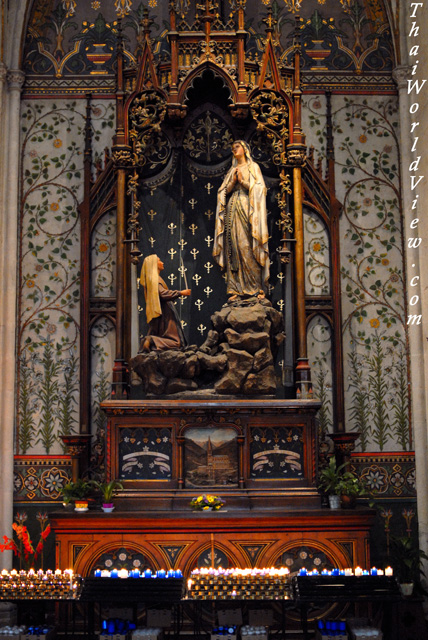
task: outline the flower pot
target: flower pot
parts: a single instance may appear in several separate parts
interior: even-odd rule
[[[340,507],[340,496],[336,495],[329,495],[329,503],[330,509],[339,509]]]
[[[76,500],[74,510],[78,512],[84,512],[88,510],[88,501],[86,500]]]
[[[103,503],[102,506],[102,510],[106,513],[111,513],[114,509],[115,508],[113,503]]]
[[[411,583],[400,583],[400,589],[403,596],[408,597],[412,595],[414,587],[414,582],[409,582]]]
[[[348,509],[350,509],[355,508],[356,504],[356,496],[352,495],[353,496],[341,494],[340,498],[341,508]]]

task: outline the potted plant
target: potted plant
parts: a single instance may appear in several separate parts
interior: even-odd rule
[[[415,584],[421,587],[420,582],[421,573],[423,576],[422,563],[423,560],[428,560],[428,555],[416,545],[412,538],[407,536],[397,537],[391,536],[391,563],[395,574],[397,575],[401,590],[403,595],[407,596],[412,595]]]
[[[336,460],[335,456],[331,456],[327,465],[320,470],[318,476],[318,488],[328,496],[330,508],[340,508],[340,496],[338,492],[339,482],[341,478],[342,469],[346,466],[344,464],[337,466]]]
[[[95,488],[101,493],[102,497],[102,508],[104,512],[112,512],[114,508],[113,498],[119,490],[123,489],[122,483],[117,480],[112,480],[108,482],[103,482],[95,481],[94,484]]]
[[[88,497],[91,491],[93,485],[92,481],[79,478],[78,480],[69,482],[61,489],[61,493],[63,500],[63,504],[66,506],[73,501],[75,505],[74,509],[81,512],[88,510]]]
[[[336,490],[340,498],[341,508],[351,508],[355,507],[357,498],[364,495],[366,491],[364,483],[351,472],[345,471],[340,477],[336,486]]]

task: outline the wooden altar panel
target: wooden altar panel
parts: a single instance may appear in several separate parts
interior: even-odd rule
[[[316,464],[317,434],[315,416],[320,404],[316,401],[210,399],[181,400],[105,401],[102,406],[108,417],[106,470],[108,478],[119,478],[124,487],[119,499],[122,509],[138,509],[142,499],[146,510],[169,509],[188,509],[188,503],[193,496],[204,491],[219,491],[232,508],[271,509],[275,506],[282,509],[291,506],[320,507],[320,499],[316,486]]]
[[[172,515],[168,512],[149,515],[135,512],[106,514],[96,511],[80,514],[64,510],[51,515],[51,524],[57,539],[57,566],[63,569],[71,567],[81,575],[91,575],[100,558],[110,555],[117,566],[131,566],[133,557],[138,557],[139,567],[162,568],[180,568],[186,576],[196,566],[207,565],[214,557],[214,564],[227,561],[230,566],[270,566],[286,562],[292,569],[304,565],[308,567],[315,561],[341,567],[370,566],[369,547],[369,531],[374,519],[374,510],[356,510],[350,511],[322,509],[264,516],[256,515],[240,516],[234,513],[204,512]]]

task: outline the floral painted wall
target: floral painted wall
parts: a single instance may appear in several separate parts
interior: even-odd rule
[[[21,114],[22,121],[19,302],[17,370],[16,501],[48,502],[59,499],[59,489],[70,472],[60,436],[78,431],[80,253],[78,204],[82,201],[85,95],[92,92],[93,160],[102,159],[105,147],[110,147],[114,130],[114,68],[119,14],[122,10],[126,62],[135,62],[145,9],[150,13],[155,62],[168,59],[168,4],[158,0],[114,2],[85,0],[71,1],[34,2],[23,53],[23,68],[26,74]],[[321,6],[316,0],[303,2],[297,25],[302,45],[303,123],[308,143],[325,165],[327,91],[331,91],[337,196],[343,204],[340,226],[341,242],[342,304],[345,378],[346,428],[360,433],[353,462],[355,469],[385,501],[379,527],[389,530],[394,523],[413,529],[414,473],[408,388],[409,368],[406,326],[400,198],[397,97],[391,74],[394,64],[391,36],[382,2],[357,0],[346,11],[339,2]],[[95,435],[93,457],[101,465],[105,421],[98,404],[109,395],[115,330],[108,318],[101,318],[92,326],[92,431]],[[290,62],[297,15],[284,0],[247,0],[248,51],[257,62],[265,45],[265,19],[269,5],[275,20],[274,30],[283,64]],[[318,418],[321,435],[333,430],[331,326],[321,314],[308,324],[308,343],[314,388],[323,405]],[[115,296],[115,213],[112,209],[97,223],[91,248],[91,295],[98,298]],[[305,210],[306,290],[310,295],[328,294],[330,272],[329,239],[322,222],[309,210]],[[183,23],[194,20],[194,4],[180,1]],[[225,23],[235,3],[221,3]],[[42,456],[43,463],[34,465],[35,456]]]
[[[23,100],[22,113],[20,244],[19,278],[20,282],[17,350],[17,420],[16,443],[17,462],[16,489],[19,499],[43,500],[58,499],[60,488],[69,474],[64,458],[65,448],[60,436],[79,432],[79,306],[80,238],[79,207],[83,194],[83,160],[85,100],[49,100]],[[110,219],[99,225],[94,236],[92,268],[94,295],[103,294],[113,287],[113,276],[115,239],[114,220]],[[111,145],[115,110],[111,101],[101,101],[92,105],[92,120],[94,132],[94,158],[102,154],[105,147]],[[100,329],[94,328],[93,357],[97,359],[96,377],[93,384],[94,396],[106,394],[106,379],[110,377],[112,350],[102,342]],[[29,469],[24,459],[27,454],[52,457],[48,465]],[[94,420],[99,410],[97,401]],[[105,362],[108,373],[103,374]]]

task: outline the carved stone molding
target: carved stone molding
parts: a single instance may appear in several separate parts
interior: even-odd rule
[[[7,66],[2,63],[0,63],[0,84],[3,85],[6,83],[7,75]]]
[[[8,85],[9,91],[18,91],[20,92],[24,83],[25,78],[25,74],[20,70],[9,70],[6,74],[6,78]]]
[[[393,69],[392,76],[399,90],[403,89],[407,89],[407,80],[411,78],[411,67],[408,65],[401,65]]]

